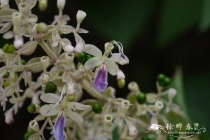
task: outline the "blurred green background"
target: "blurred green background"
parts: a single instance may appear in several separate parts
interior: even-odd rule
[[[164,73],[173,79],[173,87],[177,88],[178,92],[176,103],[180,105],[182,109],[186,112],[192,123],[199,123],[207,129],[206,135],[210,135],[208,132],[210,129],[209,121],[210,115],[209,107],[210,91],[210,40],[210,0],[128,0],[106,0],[102,1],[96,0],[67,0],[64,13],[71,17],[69,24],[76,27],[76,14],[78,10],[82,10],[86,12],[87,16],[80,27],[89,30],[88,34],[82,36],[86,43],[97,45],[102,51],[105,43],[114,40],[119,41],[124,45],[125,54],[129,57],[130,61],[129,65],[120,66],[126,76],[126,82],[136,81],[143,92],[156,92],[155,84],[158,73]],[[1,116],[0,128],[4,129],[2,133],[12,129],[16,129],[19,125],[20,130],[14,138],[21,140],[28,124],[28,120],[34,118],[31,116],[21,123],[16,122],[25,118],[27,111],[21,111],[15,118],[15,123],[11,126],[4,125],[3,112]],[[33,13],[37,14],[39,18],[39,22],[45,22],[49,24],[53,21],[54,15],[58,13],[55,0],[49,0],[49,8],[44,12],[39,12],[38,7],[34,8]],[[125,97],[128,92],[127,87],[121,89],[117,88],[117,97],[121,96]],[[109,85],[117,87],[116,77],[109,76]],[[12,139],[14,136],[8,135],[4,136],[0,135],[0,139]],[[1,46],[6,42],[1,40]],[[68,36],[72,41],[73,35]],[[202,139],[207,140],[208,137]]]

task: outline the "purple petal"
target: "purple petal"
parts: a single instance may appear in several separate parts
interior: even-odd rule
[[[53,133],[55,140],[63,140],[64,136],[64,132],[65,122],[65,117],[63,113],[60,113],[62,114],[58,114],[60,115],[58,116],[53,128]]]
[[[96,73],[95,79],[94,80],[94,84],[97,90],[101,92],[105,90],[108,84],[107,81],[107,70],[105,66],[106,65],[102,65]]]

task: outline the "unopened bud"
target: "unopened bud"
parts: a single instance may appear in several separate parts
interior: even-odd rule
[[[47,83],[48,85],[49,81],[50,77],[48,75],[44,74],[42,75],[41,76],[41,82],[46,85]]]
[[[79,24],[83,21],[86,16],[86,13],[83,11],[79,10],[77,13],[76,17],[77,21]]]
[[[63,10],[66,2],[66,0],[57,0],[57,6],[59,10]]]
[[[5,120],[6,123],[8,124],[12,124],[14,121],[12,112],[8,112],[6,115]]]
[[[48,28],[47,29],[47,25],[44,23],[42,22],[40,23],[36,26],[37,32],[44,33],[46,33]]]
[[[125,83],[125,79],[121,79],[119,80],[118,81],[118,86],[119,88],[123,88],[124,87],[126,82]]]
[[[68,54],[69,54],[73,53],[74,49],[75,48],[71,45],[67,45],[63,47],[64,51]]]
[[[23,39],[21,38],[16,39],[14,41],[14,45],[16,49],[19,49],[22,45],[23,47]]]
[[[39,0],[39,7],[40,11],[45,11],[47,8],[48,4],[48,0]]]
[[[74,47],[74,52],[79,53],[81,53],[83,49],[83,43],[81,39],[77,44],[75,48]]]
[[[117,80],[124,79],[125,79],[125,76],[123,72],[119,69],[117,73]]]

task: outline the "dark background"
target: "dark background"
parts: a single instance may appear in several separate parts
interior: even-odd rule
[[[82,28],[86,29],[90,32],[82,36],[86,43],[97,45],[102,51],[105,43],[114,40],[120,41],[124,46],[125,54],[129,57],[130,65],[120,66],[126,76],[126,82],[136,81],[139,85],[142,92],[156,92],[155,84],[158,73],[164,73],[173,79],[172,86],[178,89],[178,94],[175,102],[186,112],[192,123],[198,122],[207,129],[206,135],[209,129],[209,121],[210,115],[208,106],[208,102],[210,95],[210,53],[209,49],[210,45],[210,32],[209,28],[210,24],[210,0],[158,0],[132,0],[128,1],[108,0],[104,1],[94,0],[67,0],[64,13],[70,16],[69,24],[76,27],[76,14],[78,10],[82,10],[86,12],[87,16],[81,25]],[[15,121],[12,125],[5,125],[3,112],[0,110],[0,140],[22,139],[27,127],[28,123],[34,116],[26,112],[27,104],[31,104],[29,99],[14,117]],[[58,12],[55,0],[49,0],[49,4],[48,9],[44,12],[40,12],[37,5],[32,12],[39,17],[39,22],[51,23]],[[117,88],[117,97],[125,97],[129,92],[127,87],[121,89]],[[116,77],[109,76],[109,85],[117,87]],[[12,40],[1,40],[1,47],[5,43],[12,43]],[[71,42],[75,45],[73,35],[69,35]],[[40,52],[38,48],[35,55],[40,55],[45,54]],[[11,1],[12,7],[16,9],[15,5]],[[25,59],[29,59],[27,56]]]

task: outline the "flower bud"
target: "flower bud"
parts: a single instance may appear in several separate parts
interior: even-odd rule
[[[126,82],[125,83],[125,79],[121,79],[119,80],[118,81],[118,86],[119,88],[123,88],[124,87]]]
[[[48,0],[39,0],[39,5],[38,5],[41,12],[42,10],[42,12],[46,10],[48,5]]]
[[[12,124],[14,121],[12,112],[11,111],[7,113],[5,117],[5,122],[8,124]]]
[[[124,79],[125,79],[125,74],[119,69],[117,72],[117,80]]]
[[[139,104],[145,104],[146,102],[146,94],[142,92],[137,95],[137,100]]]
[[[43,74],[42,76],[41,74],[41,82],[46,85],[47,84],[49,83],[50,78],[47,74]]]
[[[70,95],[75,93],[74,86],[74,84],[72,83],[67,85],[68,86],[67,90],[67,94]]]
[[[14,45],[5,44],[2,49],[4,53],[13,53],[15,50]]]
[[[14,40],[14,45],[16,49],[19,49],[22,45],[23,47],[23,39],[22,38],[18,38]]]
[[[39,108],[39,106],[35,104],[30,104],[27,108],[28,112],[32,114],[37,113],[37,112]]]
[[[101,113],[103,109],[102,105],[97,102],[96,102],[92,104],[92,111],[97,114]]]
[[[75,48],[71,45],[67,45],[63,47],[63,50],[68,54],[69,54],[73,53],[74,49]]]
[[[75,94],[71,94],[70,96],[69,94],[67,98],[69,102],[71,102],[75,100]]]
[[[63,10],[66,3],[66,0],[57,0],[57,5],[58,9],[62,11]]]
[[[50,82],[46,85],[45,89],[45,93],[55,93],[57,90],[57,85],[52,82]]]
[[[46,24],[42,22],[40,23],[36,26],[36,28],[37,32],[44,33],[46,33],[48,29]]]
[[[35,132],[39,132],[39,125],[37,121],[35,120],[33,120],[29,122],[29,128],[35,131]]]
[[[77,13],[76,17],[77,21],[79,24],[83,21],[86,16],[86,13],[83,11],[79,10]]]
[[[83,49],[83,43],[81,39],[76,45],[75,49],[74,47],[74,52],[79,53],[81,53]]]

